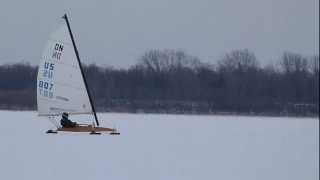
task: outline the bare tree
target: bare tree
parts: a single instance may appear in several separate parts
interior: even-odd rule
[[[239,71],[245,72],[251,69],[256,69],[259,65],[259,64],[254,54],[247,49],[243,49],[245,50],[235,50],[231,52],[226,54],[222,59],[218,61],[218,69],[224,71],[228,72]]]
[[[138,67],[149,71],[158,73],[163,72],[167,72],[183,68],[187,68],[194,69],[202,65],[200,61],[197,57],[191,56],[180,50],[159,50],[153,49],[155,50],[150,50],[145,53],[138,61]]]
[[[281,64],[282,68],[285,73],[289,73],[306,72],[308,69],[308,59],[299,54],[294,53],[290,52],[284,52],[282,58]]]
[[[308,63],[309,65],[309,71],[312,73],[316,75],[317,73],[319,77],[319,57],[320,56],[316,55],[310,58]]]

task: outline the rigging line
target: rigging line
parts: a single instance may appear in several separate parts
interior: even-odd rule
[[[56,121],[55,120],[53,115],[49,116],[48,117],[50,122],[55,126],[57,127],[55,128],[59,128],[60,127]]]

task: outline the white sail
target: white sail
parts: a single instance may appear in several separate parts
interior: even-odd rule
[[[52,34],[46,46],[40,61],[37,80],[37,102],[39,115],[59,115],[63,112],[67,112],[71,114],[88,114],[93,112],[91,106],[80,68],[70,36],[67,25],[64,24]]]

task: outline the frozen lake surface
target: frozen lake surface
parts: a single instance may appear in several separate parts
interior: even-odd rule
[[[228,116],[165,115],[143,114],[124,114],[108,113],[98,114],[102,125],[116,124],[116,127],[120,129],[121,135],[117,136],[104,135],[92,136],[85,134],[63,134],[49,135],[44,132],[54,126],[44,117],[38,117],[36,112],[0,111],[1,122],[0,131],[0,179],[35,180],[47,180],[68,179],[81,180],[96,179],[129,180],[210,180],[214,179],[227,180],[319,180],[319,120],[315,118],[285,118],[263,117]],[[89,116],[71,116],[72,120],[93,118]]]

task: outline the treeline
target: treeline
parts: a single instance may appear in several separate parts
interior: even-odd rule
[[[226,54],[214,64],[204,63],[198,58],[179,50],[150,50],[140,57],[136,64],[127,69],[117,69],[109,67],[101,67],[94,65],[85,66],[85,72],[96,107],[100,111],[135,112],[193,113],[223,113],[277,115],[291,115],[314,116],[319,114],[319,56],[307,57],[291,52],[286,52],[272,65],[262,66],[253,53],[246,50],[236,50]],[[0,108],[7,109],[36,109],[36,80],[37,68],[26,64],[0,65]]]

